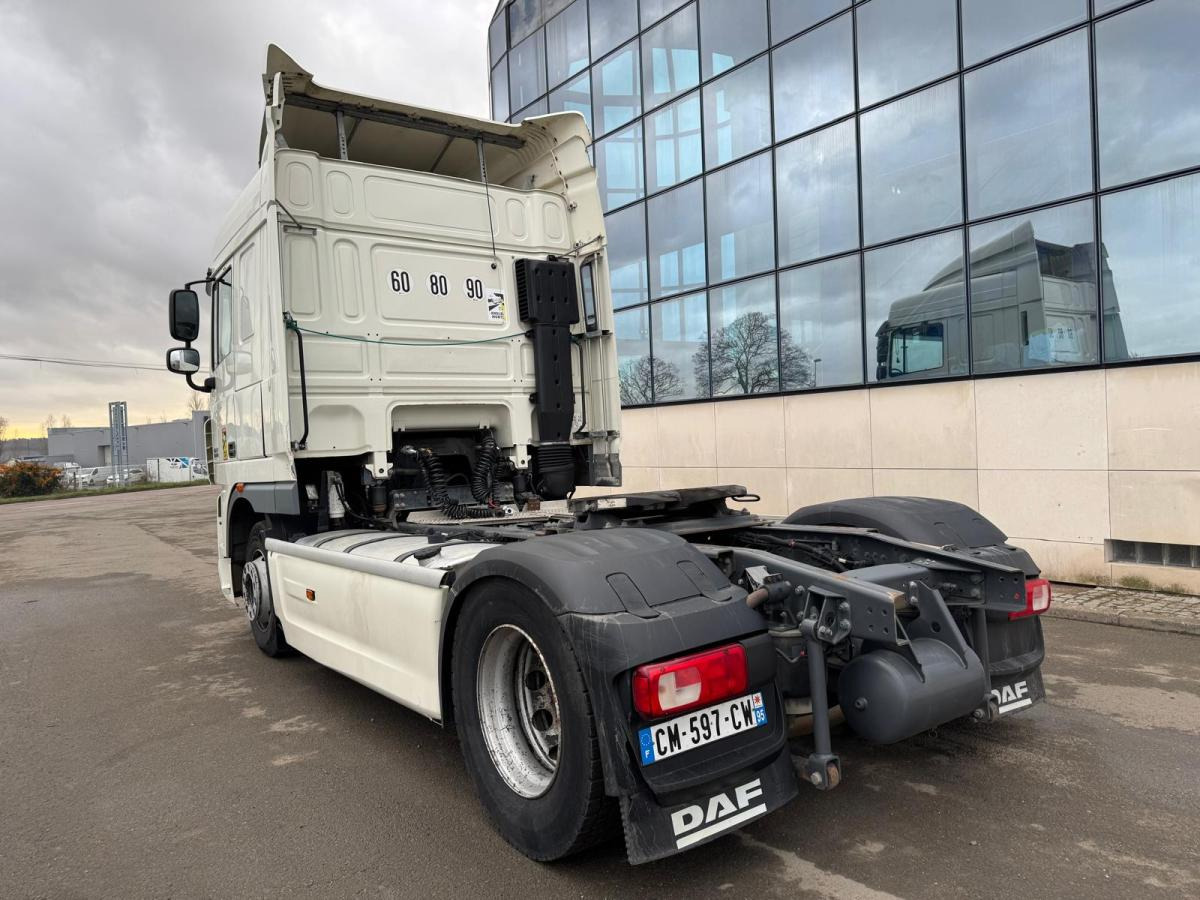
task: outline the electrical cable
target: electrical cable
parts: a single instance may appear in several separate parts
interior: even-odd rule
[[[294,330],[308,334],[356,342],[381,345],[394,346],[424,347],[463,346],[489,343],[525,337],[525,333],[521,332],[488,338],[472,340],[457,340],[401,341],[386,339],[372,339],[363,337],[333,333],[304,328],[296,324],[287,326]]]
[[[5,360],[31,362],[91,368],[108,368],[169,373],[165,366],[133,363],[123,363],[108,361],[89,360],[73,358],[62,358],[0,353],[0,359]]]

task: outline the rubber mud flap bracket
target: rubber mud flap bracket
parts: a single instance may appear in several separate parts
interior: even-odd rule
[[[664,806],[647,790],[621,798],[621,810],[629,862],[634,865],[660,859],[703,844],[722,836],[783,806],[798,794],[798,783],[790,754],[785,746],[767,765],[688,792],[687,799]]]

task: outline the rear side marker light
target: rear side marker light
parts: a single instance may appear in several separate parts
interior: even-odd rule
[[[1026,606],[1023,611],[1009,613],[1010,621],[1046,612],[1050,607],[1052,600],[1051,584],[1048,580],[1039,578],[1026,580]]]
[[[633,673],[633,706],[643,718],[652,719],[708,705],[744,692],[747,688],[748,678],[745,650],[740,644],[731,644],[723,647],[662,662],[640,666]]]

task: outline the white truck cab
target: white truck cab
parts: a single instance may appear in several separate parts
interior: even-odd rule
[[[321,498],[326,472],[339,474],[349,516],[403,517],[428,505],[419,449],[432,449],[445,475],[447,502],[514,511],[536,497],[562,499],[578,484],[619,485],[618,399],[610,307],[601,305],[538,341],[539,328],[520,317],[517,259],[551,260],[571,297],[608,292],[603,221],[582,116],[572,113],[540,117],[513,127],[325,89],[280,49],[270,47],[259,168],[221,227],[205,287],[210,299],[212,474],[224,492],[218,534],[222,587],[228,598],[239,594],[245,539],[256,515],[296,516]],[[495,483],[481,506],[468,491],[477,449],[485,438],[497,448]],[[539,367],[549,383],[538,388]],[[538,367],[539,342],[547,360]]]

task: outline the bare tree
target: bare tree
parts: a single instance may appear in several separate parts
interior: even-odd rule
[[[622,362],[619,367],[619,379],[621,403],[626,406],[653,403],[656,398],[660,400],[681,395],[684,390],[677,366],[666,360],[653,360],[648,355]]]
[[[740,316],[713,334],[711,342],[702,346],[693,356],[694,375],[703,396],[737,393],[749,394],[779,389],[781,373],[786,387],[813,386],[813,369],[810,355],[794,343],[786,331],[780,332],[768,316],[760,312],[749,312]],[[711,370],[711,387],[708,392],[703,389],[708,383]]]
[[[6,417],[0,416],[0,459],[3,459],[5,450],[8,442],[8,429],[9,423]]]
[[[189,391],[186,409],[189,419],[192,412],[201,411],[207,411],[208,407],[208,402],[207,395],[193,391]]]
[[[72,428],[72,421],[69,415],[65,414],[60,418],[60,427],[65,428]]]
[[[48,415],[43,424],[43,436],[48,438],[49,431],[57,426],[57,418],[52,414]]]

